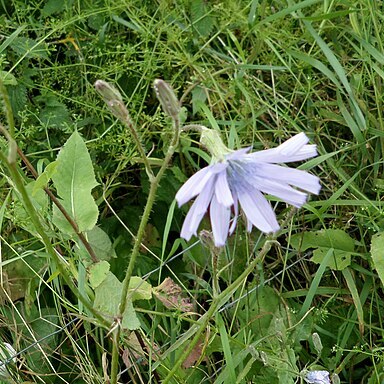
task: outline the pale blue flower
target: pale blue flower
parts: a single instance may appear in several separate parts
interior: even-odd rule
[[[241,149],[225,155],[224,160],[210,165],[202,169],[195,174],[181,187],[176,196],[179,207],[197,196],[184,221],[180,236],[187,240],[197,233],[198,226],[209,207],[212,230],[216,246],[224,246],[228,235],[233,233],[236,225],[240,205],[247,219],[247,230],[251,231],[253,225],[265,233],[275,232],[280,228],[272,207],[262,193],[271,194],[296,207],[300,207],[306,202],[307,194],[302,191],[318,194],[321,188],[319,178],[304,171],[274,164],[300,161],[317,155],[316,145],[308,145],[308,137],[303,133],[299,133],[276,148],[249,153],[250,148]],[[235,215],[230,227],[232,207]]]
[[[328,384],[332,383],[330,381],[329,372],[324,370],[321,370],[317,371],[309,371],[304,378],[305,381],[310,384]]]

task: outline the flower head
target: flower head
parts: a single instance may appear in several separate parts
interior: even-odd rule
[[[320,370],[322,371],[309,371],[306,375],[304,379],[307,383],[312,384],[330,384],[329,372],[324,370]]]
[[[271,194],[296,207],[300,207],[306,202],[307,194],[302,191],[318,194],[321,188],[319,178],[304,171],[281,166],[275,163],[294,162],[317,156],[316,145],[307,145],[309,140],[304,133],[299,133],[276,148],[249,153],[250,147],[226,153],[221,161],[212,164],[202,169],[192,176],[180,189],[176,195],[179,207],[195,197],[196,198],[185,219],[181,232],[181,237],[187,240],[197,233],[198,226],[209,207],[212,230],[216,246],[224,246],[228,234],[232,234],[235,228],[240,205],[247,219],[247,230],[251,231],[253,225],[265,233],[276,232],[279,228],[275,213],[263,193]],[[230,226],[232,207],[234,212],[234,220]]]

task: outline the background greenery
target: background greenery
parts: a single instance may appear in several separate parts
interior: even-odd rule
[[[154,158],[162,159],[170,136],[170,122],[162,112],[151,86],[155,77],[167,80],[182,98],[187,121],[221,129],[222,137],[232,149],[252,145],[255,150],[271,147],[302,131],[318,145],[319,157],[299,166],[321,177],[323,191],[289,220],[269,253],[210,322],[199,343],[174,377],[174,383],[303,383],[304,369],[322,369],[338,375],[342,383],[381,383],[384,379],[383,339],[382,238],[377,234],[371,251],[372,236],[382,231],[384,225],[382,205],[384,132],[383,105],[384,56],[383,43],[383,2],[379,0],[173,1],[39,1],[3,0],[0,4],[0,76],[8,91],[16,123],[15,141],[40,173],[56,157],[60,148],[76,129],[87,142],[98,184],[93,193],[100,212],[98,226],[109,235],[111,271],[122,280],[148,191],[148,180],[127,129],[110,114],[94,90],[93,83],[100,78],[119,86],[147,151]],[[22,352],[5,382],[68,383],[106,383],[111,350],[108,332],[89,321],[77,299],[56,274],[54,262],[44,252],[32,224],[22,207],[6,168],[0,165],[2,287],[0,317],[2,340]],[[199,146],[197,134],[185,135],[159,190],[135,273],[156,287],[170,276],[175,283],[177,309],[158,298],[134,302],[141,328],[134,333],[125,333],[121,355],[122,382],[160,382],[184,349],[183,340],[198,318],[208,310],[216,281],[211,258],[218,258],[220,291],[236,279],[266,241],[256,230],[248,236],[241,225],[220,254],[196,238],[189,245],[178,238],[186,208],[171,210],[175,193],[185,180],[210,159]],[[47,231],[70,263],[74,278],[78,276],[78,257],[71,241],[52,225],[50,206],[43,192],[36,202]],[[282,221],[289,209],[280,203],[276,209]],[[26,169],[26,184],[34,178]],[[1,138],[0,147],[5,150],[6,142]],[[201,228],[210,229],[207,220]]]

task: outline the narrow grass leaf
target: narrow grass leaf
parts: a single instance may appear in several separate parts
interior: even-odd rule
[[[336,88],[342,89],[342,85],[332,71],[324,64],[320,61],[314,58],[303,53],[289,49],[288,48],[287,53],[296,58],[308,64],[314,68],[315,68],[321,72],[330,80],[338,87]]]
[[[229,339],[226,327],[222,318],[218,312],[216,315],[216,321],[220,335],[220,339],[223,349],[225,360],[225,364],[224,371],[226,371],[228,376],[224,383],[236,383],[236,375],[235,368],[232,355],[231,347],[229,343]]]
[[[300,1],[296,4],[294,4],[283,9],[265,18],[255,25],[255,27],[258,27],[264,24],[272,22],[289,15],[294,12],[321,2],[324,0],[306,0],[304,1]]]
[[[176,200],[173,200],[170,207],[168,211],[166,222],[165,224],[163,237],[162,250],[161,259],[163,260],[165,253],[166,247],[168,243],[168,238],[172,222],[173,218],[174,211],[176,204]]]
[[[356,139],[359,144],[362,144],[361,148],[362,152],[364,152],[367,157],[368,155],[367,150],[364,144],[365,143],[365,139],[355,120],[347,109],[341,97],[340,92],[337,92],[337,102],[341,113],[345,120],[353,135]]]
[[[350,292],[356,309],[359,325],[360,334],[363,335],[364,333],[364,318],[363,309],[354,279],[349,268],[345,268],[342,272],[347,284],[348,288]]]
[[[305,300],[301,309],[299,313],[299,317],[300,317],[304,316],[309,309],[314,298],[317,293],[317,290],[319,286],[322,277],[326,269],[328,264],[332,257],[334,252],[334,248],[330,248],[325,255],[322,262],[319,267],[312,282]]]
[[[316,42],[327,58],[330,64],[338,76],[346,91],[349,97],[355,113],[357,123],[360,129],[363,130],[366,128],[366,124],[364,116],[354,96],[353,92],[346,75],[344,69],[332,51],[322,38],[319,35],[312,26],[310,22],[303,20],[304,24],[311,35],[312,35]]]

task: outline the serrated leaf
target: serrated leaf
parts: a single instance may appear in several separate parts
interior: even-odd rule
[[[192,114],[195,115],[200,109],[200,103],[204,103],[206,101],[207,97],[207,95],[203,88],[199,86],[196,86],[192,91]]]
[[[354,250],[354,240],[344,231],[340,229],[326,229],[323,230],[293,235],[291,239],[291,246],[297,250],[304,251],[311,248],[315,248],[311,261],[320,264],[323,260],[329,249],[334,248],[333,255],[330,259],[327,265],[330,268],[334,270],[342,270],[351,264],[351,255]]]
[[[18,83],[20,84],[14,85],[16,86],[11,85],[7,87],[7,89],[9,96],[13,112],[14,112],[15,116],[19,116],[19,113],[25,109],[27,102],[27,89],[25,85]]]
[[[384,232],[373,235],[371,241],[371,254],[373,263],[383,285],[384,287]]]
[[[77,225],[80,232],[90,230],[95,226],[98,216],[98,208],[91,193],[92,189],[97,185],[91,160],[89,153],[85,144],[78,132],[74,132],[60,151],[57,160],[57,172],[52,176],[52,180],[63,205],[69,215]],[[54,204],[53,209],[53,222],[63,232],[71,235],[75,232],[58,208]]]
[[[97,263],[93,264],[90,265],[89,270],[89,282],[92,288],[94,289],[98,287],[105,279],[107,276],[110,269],[110,265],[107,261],[103,260],[102,260]]]
[[[197,31],[199,35],[204,36],[208,36],[211,32],[213,28],[214,24],[214,18],[210,16],[207,9],[205,0],[191,0],[191,18],[194,29]]]
[[[122,288],[122,284],[112,272],[108,272],[107,276],[95,290],[95,295],[94,308],[102,313],[109,322],[118,314],[118,310]],[[122,327],[129,330],[134,330],[140,328],[140,323],[137,317],[130,298],[128,297],[122,321]]]
[[[65,9],[66,3],[65,1],[49,0],[45,3],[45,4],[41,11],[41,13],[43,17],[47,17],[56,13],[60,13],[61,12]]]
[[[44,172],[36,179],[32,192],[33,197],[37,192],[37,191],[42,189],[47,186],[48,182],[49,182],[53,175],[57,170],[58,161],[54,161],[47,165],[47,166],[44,170]]]
[[[17,37],[11,42],[10,46],[14,51],[20,55],[31,58],[36,58],[49,59],[48,50],[47,44],[43,42],[24,37]]]

